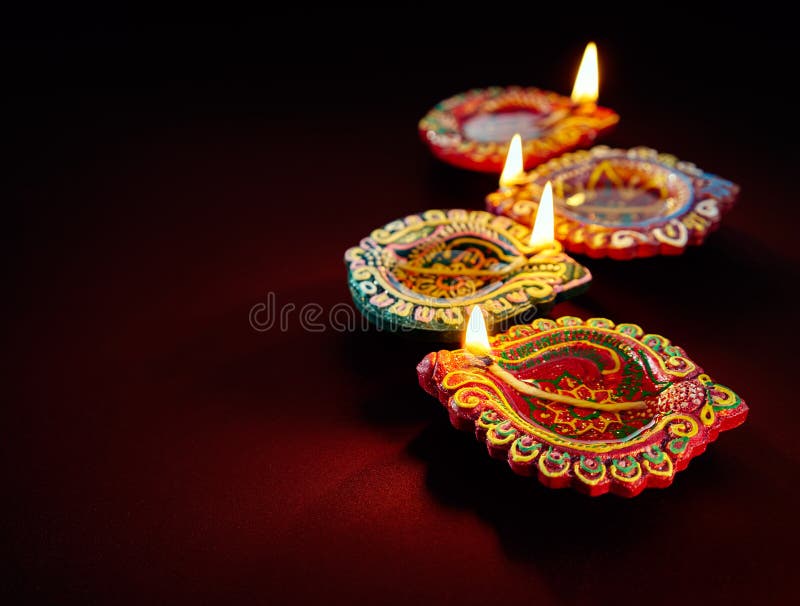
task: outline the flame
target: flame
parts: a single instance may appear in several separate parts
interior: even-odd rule
[[[530,237],[529,244],[532,248],[543,248],[548,246],[555,241],[554,215],[552,185],[548,180],[544,187],[535,216],[533,227]]]
[[[598,100],[599,78],[597,48],[594,42],[589,42],[586,47],[583,56],[576,78],[571,96],[573,103],[594,103]]]
[[[485,355],[491,353],[491,348],[488,337],[488,334],[483,314],[479,305],[474,305],[471,311],[464,338],[464,347],[473,354],[480,355]]]
[[[522,143],[520,134],[515,134],[510,141],[504,167],[499,181],[501,186],[508,186],[517,183],[524,176]]]

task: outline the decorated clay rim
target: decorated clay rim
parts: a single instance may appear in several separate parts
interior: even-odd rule
[[[458,167],[484,172],[501,173],[512,132],[503,141],[482,141],[471,138],[464,130],[465,123],[476,116],[522,110],[533,111],[545,120],[552,119],[552,123],[535,136],[523,137],[523,151],[525,159],[525,168],[529,169],[549,159],[576,148],[591,145],[597,136],[610,130],[620,119],[612,110],[591,104],[576,105],[567,97],[532,87],[526,88],[514,86],[475,89],[451,97],[439,103],[421,119],[418,126],[420,135],[437,157]]]
[[[485,442],[492,456],[506,459],[513,471],[521,475],[534,475],[544,484],[552,488],[572,487],[594,496],[610,492],[631,498],[649,487],[665,487],[671,484],[677,472],[686,468],[692,458],[702,453],[719,434],[744,422],[749,409],[744,401],[728,388],[715,382],[677,346],[661,335],[647,334],[636,324],[616,324],[605,318],[594,318],[583,321],[578,317],[565,316],[554,320],[541,318],[528,325],[520,325],[490,339],[493,350],[501,359],[501,366],[511,371],[537,355],[541,358],[557,344],[591,342],[610,347],[618,343],[639,355],[657,361],[656,374],[671,381],[668,388],[658,395],[658,402],[667,402],[670,408],[655,415],[651,425],[623,440],[600,442],[570,438],[545,428],[520,414],[510,398],[507,386],[484,367],[468,362],[470,354],[462,350],[428,355],[418,366],[420,384],[447,408],[452,424],[458,429],[474,429],[477,437]]]
[[[345,253],[350,291],[357,307],[372,323],[391,331],[434,331],[444,338],[458,338],[465,327],[470,307],[479,303],[487,313],[490,325],[497,328],[519,321],[529,321],[556,301],[582,292],[591,280],[590,272],[564,253],[557,243],[551,248],[537,253],[526,244],[530,229],[506,217],[501,217],[479,210],[430,210],[394,221],[374,231],[358,245]]]
[[[681,254],[689,245],[700,245],[710,233],[719,227],[722,215],[734,205],[739,189],[736,184],[715,175],[704,172],[691,163],[678,160],[675,156],[644,147],[626,150],[597,146],[589,150],[570,153],[549,161],[526,174],[524,181],[514,186],[502,188],[488,196],[486,202],[488,211],[507,216],[529,225],[537,207],[542,188],[548,179],[554,183],[556,222],[556,237],[568,251],[596,258],[607,257],[618,259]],[[594,179],[602,180],[616,171],[617,164],[641,181],[649,178],[668,193],[669,202],[676,207],[669,212],[625,225],[595,221],[570,210],[560,193],[559,184],[572,177],[588,188]],[[619,213],[623,207],[616,207]]]

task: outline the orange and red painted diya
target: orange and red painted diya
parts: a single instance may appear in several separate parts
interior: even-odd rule
[[[502,187],[486,198],[487,210],[530,226],[546,181],[552,182],[555,216],[555,237],[568,251],[596,258],[607,257],[620,260],[658,255],[680,255],[689,245],[700,245],[710,233],[719,227],[722,215],[732,207],[738,195],[739,186],[718,176],[704,172],[691,163],[680,161],[674,156],[643,147],[626,150],[597,146],[590,150],[571,153],[552,160],[530,171],[514,185]]]
[[[660,335],[646,333],[636,324],[616,324],[600,317],[584,321],[567,315],[556,320],[538,319],[529,325],[518,325],[490,339],[486,357],[462,349],[428,354],[417,367],[420,385],[445,406],[455,428],[473,430],[492,456],[506,460],[515,473],[536,477],[550,488],[572,487],[594,497],[609,492],[631,498],[646,488],[664,488],[722,432],[744,423],[749,407],[730,389],[715,382],[679,348]]]
[[[528,169],[570,150],[591,145],[599,135],[611,129],[620,119],[615,112],[592,103],[575,103],[570,98],[536,88],[510,87],[493,87],[484,89],[474,89],[442,101],[427,113],[419,123],[419,135],[439,159],[465,169],[500,174],[508,149],[508,141],[518,132],[523,140],[524,167]]]

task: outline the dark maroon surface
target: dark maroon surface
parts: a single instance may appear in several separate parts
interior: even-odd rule
[[[5,603],[91,604],[382,603],[763,603],[796,598],[800,447],[797,407],[797,302],[798,224],[795,96],[781,84],[792,46],[771,21],[725,23],[694,18],[683,24],[696,34],[669,45],[670,23],[637,35],[629,25],[543,27],[534,21],[506,45],[499,35],[460,58],[446,27],[423,18],[400,25],[400,34],[352,28],[319,31],[300,20],[228,25],[10,29],[3,42],[4,110],[5,219],[3,450]],[[309,332],[300,328],[299,308],[311,302],[323,306],[322,323],[336,304],[349,304],[342,253],[373,229],[396,217],[434,207],[480,207],[495,181],[438,163],[417,139],[416,121],[437,101],[469,87],[518,83],[568,92],[583,43],[596,38],[604,64],[602,101],[623,116],[608,145],[656,147],[742,184],[741,201],[706,245],[681,257],[622,262],[584,260],[596,277],[588,293],[554,311],[638,323],[675,341],[713,377],[745,397],[752,411],[746,425],[723,436],[664,491],[651,490],[633,500],[549,491],[490,459],[470,435],[453,431],[441,406],[417,387],[414,365],[435,346],[368,332]],[[247,317],[271,292],[279,304],[295,304],[286,330],[255,331]],[[271,36],[287,27],[299,42],[288,48]],[[503,66],[500,49],[515,50],[512,63]]]

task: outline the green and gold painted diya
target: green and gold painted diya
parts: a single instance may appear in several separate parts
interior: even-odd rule
[[[543,248],[533,248],[527,244],[531,229],[508,218],[481,211],[454,209],[450,210],[431,210],[396,220],[376,230],[345,254],[349,287],[356,306],[373,324],[382,329],[399,332],[418,332],[447,340],[456,340],[464,330],[470,307],[478,303],[485,310],[489,324],[495,329],[522,322],[527,322],[550,309],[555,302],[583,292],[591,280],[591,272],[564,253],[556,241]]]

